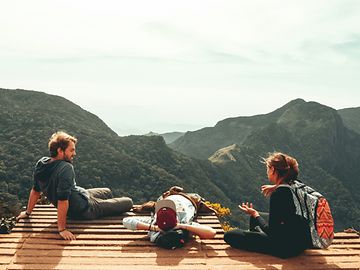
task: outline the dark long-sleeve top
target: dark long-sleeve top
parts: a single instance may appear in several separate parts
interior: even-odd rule
[[[284,242],[297,242],[300,246],[309,247],[311,244],[310,229],[307,220],[296,214],[296,209],[290,188],[281,186],[276,189],[272,194],[270,198],[269,223],[268,223],[260,216],[256,218],[259,226],[269,237],[277,241]]]

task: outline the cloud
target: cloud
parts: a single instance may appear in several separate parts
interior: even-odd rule
[[[153,131],[160,130],[167,123],[181,123],[182,127],[187,123],[192,130],[196,122],[200,125],[211,125],[222,118],[268,112],[297,97],[318,101],[331,106],[337,107],[335,94],[329,96],[328,92],[341,93],[341,106],[359,106],[360,99],[358,74],[360,39],[360,2],[356,0],[329,0],[309,1],[257,0],[253,1],[233,0],[203,0],[193,1],[139,0],[129,1],[115,0],[99,1],[41,0],[27,1],[14,0],[2,2],[0,22],[0,87],[32,89],[65,96],[100,116],[110,125],[118,121],[117,114],[140,115],[133,121],[128,123],[129,130],[142,130],[149,122],[154,123]],[[171,106],[186,113],[161,113],[171,110]],[[142,117],[156,119],[152,121],[141,121]],[[271,96],[282,97],[274,100]]]

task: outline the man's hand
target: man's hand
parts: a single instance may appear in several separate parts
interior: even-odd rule
[[[249,215],[255,218],[259,216],[260,216],[258,212],[258,211],[253,208],[253,205],[254,204],[246,202],[248,203],[243,203],[240,205],[239,206],[240,209]]]
[[[76,238],[71,232],[66,229],[60,232],[59,233],[62,238],[66,240],[76,240]]]
[[[28,211],[22,211],[16,218],[16,222],[17,222],[21,219],[25,219],[29,218],[30,215],[26,212]]]
[[[261,186],[261,191],[264,196],[267,197],[272,196],[270,195],[274,192],[277,187],[277,185],[265,185]]]

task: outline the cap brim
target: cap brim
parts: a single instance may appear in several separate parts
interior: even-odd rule
[[[174,202],[174,201],[168,199],[164,199],[162,200],[161,200],[157,202],[156,201],[155,208],[155,213],[157,213],[159,209],[161,209],[165,207],[168,208],[173,209],[176,213],[176,206]]]

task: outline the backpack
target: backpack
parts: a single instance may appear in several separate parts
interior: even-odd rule
[[[295,180],[294,182],[289,185],[283,185],[285,186],[289,186],[291,191],[292,191],[294,202],[296,209],[296,214],[302,216],[308,221],[310,229],[312,244],[314,248],[327,248],[331,244],[334,237],[334,223],[330,208],[328,202],[324,196],[312,188],[306,185],[299,180]]]
[[[157,238],[156,238],[155,242],[157,246],[167,249],[174,249],[183,247],[189,240],[189,232],[186,230],[180,229],[176,229],[174,230],[170,230],[165,232],[161,232]]]

